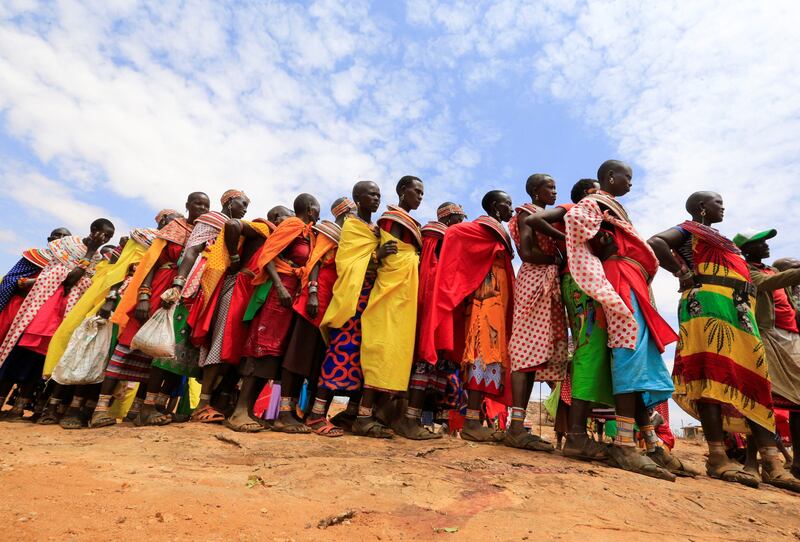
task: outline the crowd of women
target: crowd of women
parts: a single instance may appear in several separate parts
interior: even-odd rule
[[[241,190],[227,190],[214,211],[205,192],[188,194],[185,215],[168,208],[158,213],[153,227],[136,228],[111,246],[114,224],[103,218],[94,221],[83,239],[61,228],[52,232],[46,248],[27,250],[0,283],[0,406],[6,403],[3,420],[58,424],[67,429],[107,427],[124,418],[141,426],[180,422],[221,423],[238,432],[274,431],[340,437],[346,432],[365,437],[424,440],[442,437],[421,422],[424,410],[464,417],[459,426],[462,439],[546,452],[554,446],[525,428],[526,408],[535,382],[549,382],[569,409],[562,455],[575,459],[606,461],[622,469],[666,480],[694,473],[659,440],[652,414],[671,397],[702,423],[709,449],[706,471],[713,478],[754,487],[761,482],[800,492],[800,457],[787,465],[776,445],[775,409],[788,409],[791,437],[800,442],[800,339],[795,287],[800,285],[800,262],[784,258],[776,268],[764,265],[775,230],[742,234],[729,241],[712,226],[724,219],[722,196],[712,192],[694,192],[685,204],[691,218],[645,241],[637,232],[620,199],[631,189],[632,168],[614,159],[601,164],[596,179],[581,179],[571,188],[571,203],[556,205],[556,181],[547,174],[531,174],[525,186],[531,201],[515,208],[507,192],[492,189],[481,201],[485,214],[469,221],[460,205],[448,201],[438,206],[437,219],[422,226],[412,215],[424,197],[423,181],[407,175],[396,184],[397,202],[378,216],[382,193],[376,183],[362,180],[330,206],[333,221],[320,220],[320,203],[310,193],[296,196],[292,209],[277,205],[263,217],[245,221],[249,200]],[[679,329],[676,333],[655,308],[650,286],[659,266],[673,274],[680,286]],[[587,421],[596,407],[612,408],[617,432],[610,446],[587,434]],[[746,466],[728,457],[726,435],[747,433],[754,453]],[[281,392],[277,415],[267,423],[256,406],[266,385]],[[489,405],[511,410],[509,426],[501,432],[483,422]],[[661,355],[668,344],[677,343],[672,376]],[[345,411],[328,417],[333,398],[349,397]],[[523,262],[516,273],[512,264],[515,252]]]

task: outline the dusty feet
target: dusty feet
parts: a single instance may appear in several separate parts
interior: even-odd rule
[[[110,426],[116,424],[116,419],[112,416],[106,411],[95,411],[92,416],[88,426],[91,428],[98,428]]]
[[[339,437],[344,435],[344,430],[336,426],[329,420],[325,417],[314,418],[310,417],[306,421],[306,425],[317,435],[328,437]]]
[[[58,423],[64,429],[81,429],[83,426],[83,420],[81,414],[81,409],[78,407],[74,407],[70,406]]]
[[[224,425],[230,429],[239,432],[253,433],[262,431],[264,428],[261,423],[250,416],[250,415],[246,409],[236,409],[229,418],[225,420]]]
[[[568,433],[566,437],[564,446],[561,453],[565,457],[589,461],[605,461],[609,457],[607,445],[596,441],[592,439],[585,433]]]
[[[404,415],[399,418],[393,425],[393,428],[396,434],[411,440],[424,440],[441,439],[443,435],[432,432],[422,424],[420,420],[416,418],[411,418]]]
[[[755,488],[759,488],[758,472],[754,473],[726,456],[714,455],[710,455],[706,463],[706,471],[709,477],[727,482],[740,484],[748,487]]]
[[[609,446],[609,452],[610,460],[616,466],[624,470],[667,481],[675,482],[676,476],[658,465],[646,456],[641,454],[635,447]]]
[[[461,432],[462,439],[477,442],[499,442],[503,440],[504,436],[503,432],[488,428],[476,420],[465,420],[463,428]]]
[[[794,492],[800,493],[800,481],[791,473],[785,469],[782,458],[777,457],[773,458],[763,458],[761,462],[761,471],[762,481],[767,484]]]
[[[155,405],[143,404],[138,418],[136,424],[140,426],[161,426],[170,424],[172,420],[170,415],[159,412]]]
[[[503,444],[509,447],[534,451],[553,452],[554,448],[552,444],[544,439],[523,429],[517,430],[512,430],[509,428],[505,433]]]
[[[684,477],[694,477],[700,474],[700,472],[688,465],[683,463],[681,460],[671,454],[667,449],[657,446],[655,450],[651,452],[647,452],[647,456],[655,462],[659,466],[666,469],[673,474]]]
[[[352,426],[352,431],[354,435],[367,437],[388,439],[393,438],[394,432],[389,428],[382,424],[376,419],[373,417],[362,417],[358,416]]]
[[[307,426],[301,421],[296,418],[292,412],[280,412],[277,417],[272,427],[272,431],[296,434],[307,434],[311,432],[311,428]]]

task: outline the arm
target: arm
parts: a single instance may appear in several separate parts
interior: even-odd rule
[[[266,269],[268,275],[273,283],[273,288],[275,288],[279,299],[280,304],[284,307],[291,307],[293,300],[291,295],[281,281],[273,260],[267,264]]]
[[[566,210],[562,207],[555,207],[555,208],[531,215],[525,221],[532,230],[542,233],[550,237],[561,240],[565,240],[565,234],[552,226],[552,223],[561,221],[566,214]]]
[[[317,291],[317,280],[322,263],[320,260],[314,266],[309,274],[308,288],[309,292],[306,308],[308,314],[312,319],[317,317],[319,306]]]
[[[532,215],[522,220],[518,220],[518,225],[520,237],[520,248],[519,253],[522,260],[526,263],[544,265],[555,265],[560,263],[560,258],[544,254],[539,245],[533,230],[530,225],[529,220]]]
[[[791,269],[773,274],[767,274],[755,269],[751,268],[751,278],[753,283],[759,291],[765,290],[772,291],[794,286],[800,285],[800,269]]]
[[[232,274],[238,273],[241,269],[242,264],[240,255],[238,254],[239,242],[243,232],[245,224],[235,218],[227,221],[224,227],[223,234],[225,245],[231,261],[228,271]]]
[[[206,243],[201,243],[185,249],[176,276],[173,280],[172,286],[163,293],[161,297],[161,307],[165,308],[169,307],[180,299],[180,295],[189,274],[197,259],[205,248]]]
[[[138,301],[134,311],[134,317],[141,322],[144,322],[149,319],[151,307],[150,292],[151,285],[157,268],[156,268],[155,264],[143,280],[138,293]]]
[[[104,303],[97,312],[97,316],[106,320],[110,317],[114,309],[116,302],[119,298],[119,290],[124,281],[112,285],[107,295]]]
[[[650,246],[656,255],[660,266],[674,275],[679,281],[681,291],[690,288],[694,285],[694,276],[693,272],[682,259],[676,257],[673,251],[680,247],[685,239],[685,235],[678,229],[673,228],[652,236],[647,242]]]
[[[84,256],[85,263],[83,262],[71,270],[64,280],[62,281],[65,291],[69,292],[74,285],[84,276],[92,259],[103,242],[102,234],[98,232],[93,232],[89,237],[86,245],[87,249]]]

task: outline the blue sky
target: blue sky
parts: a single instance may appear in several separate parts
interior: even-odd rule
[[[91,219],[108,215],[123,233],[131,227],[151,225],[156,211],[163,207],[181,208],[189,191],[205,190],[215,202],[225,189],[237,186],[252,196],[251,217],[263,216],[273,204],[289,204],[300,190],[316,194],[325,208],[360,179],[373,179],[383,188],[384,202],[393,202],[396,179],[413,173],[425,180],[426,198],[418,218],[428,220],[441,200],[461,201],[472,217],[478,215],[480,195],[492,188],[508,189],[517,203],[524,200],[524,180],[533,172],[548,172],[557,179],[562,201],[577,178],[594,176],[600,162],[613,156],[634,166],[634,190],[626,199],[639,231],[648,236],[684,220],[684,198],[697,189],[721,191],[729,208],[721,231],[732,236],[739,228],[779,228],[774,255],[800,255],[793,233],[799,228],[797,189],[800,170],[800,60],[800,36],[792,27],[800,9],[794,2],[615,2],[501,0],[494,2],[226,2],[139,3],[134,1],[48,2],[13,0],[0,4],[0,187],[0,267],[8,269],[24,248],[41,245],[50,229],[63,225],[83,236]],[[676,297],[671,277],[659,276],[654,286],[660,307],[674,320]]]

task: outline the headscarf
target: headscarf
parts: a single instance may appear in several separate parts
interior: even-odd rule
[[[160,224],[162,220],[166,217],[170,215],[182,215],[176,210],[166,208],[168,209],[163,209],[155,216],[155,220],[156,224]]]
[[[332,209],[330,209],[335,219],[345,214],[351,213],[353,211],[357,208],[355,203],[351,199],[344,197],[342,201]]]
[[[220,200],[223,207],[229,202],[233,199],[238,198],[244,198],[249,204],[250,200],[243,191],[238,190],[234,189],[231,189],[224,192]]]
[[[458,214],[467,217],[462,206],[457,204],[451,204],[437,210],[437,219],[441,220],[449,216]]]

